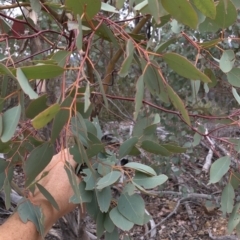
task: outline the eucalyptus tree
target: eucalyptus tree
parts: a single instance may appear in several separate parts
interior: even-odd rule
[[[150,194],[149,190],[164,184],[173,172],[171,167],[173,155],[184,153],[188,156],[193,156],[193,149],[203,140],[207,140],[215,148],[214,141],[231,144],[235,154],[239,153],[239,139],[222,138],[213,134],[220,128],[237,125],[239,112],[234,110],[240,102],[238,90],[240,86],[239,51],[239,11],[240,5],[238,0],[203,1],[193,0],[119,0],[111,1],[89,0],[31,0],[2,2],[0,9],[0,72],[1,76],[0,107],[0,152],[4,153],[7,161],[0,159],[0,189],[4,189],[6,197],[6,207],[10,208],[10,185],[25,197],[21,204],[21,209],[34,207],[24,194],[25,190],[33,191],[38,186],[35,178],[50,161],[55,152],[68,146],[79,166],[76,172],[84,177],[79,186],[71,182],[75,194],[70,200],[81,205],[85,203],[88,214],[97,222],[97,237],[105,235],[107,239],[118,239],[119,230],[128,231],[136,224],[142,225],[149,221],[149,215],[145,213],[145,203],[138,191]],[[235,159],[225,152],[226,156],[221,156],[205,170],[210,172],[210,183],[215,184],[224,177],[230,179],[222,191],[221,206],[223,213],[230,213],[229,231],[240,228],[238,212],[239,204],[233,205],[234,191],[239,184],[238,172],[228,174],[231,164],[236,164]],[[99,122],[106,121],[105,113],[113,115],[117,108],[119,115],[125,112],[126,106],[128,102],[128,110],[123,117],[132,120],[133,128],[120,144],[117,154],[108,150],[101,140],[103,135]],[[22,165],[26,180],[24,192],[12,183],[14,165]],[[153,163],[130,162],[121,167],[117,165],[118,161],[127,155],[134,156],[149,156],[155,163],[155,169],[149,166]],[[122,189],[117,200],[112,196],[111,187],[118,183],[123,175],[126,179],[121,183]],[[166,138],[161,138],[157,133],[160,124],[168,133]],[[205,124],[213,125],[218,123],[226,124],[209,131]],[[66,169],[70,182],[75,171],[67,165]],[[28,219],[42,219],[40,210],[35,217],[29,212]],[[50,202],[55,205],[50,193],[42,192]],[[42,221],[35,222],[38,231],[42,232]],[[186,135],[194,140],[188,141]],[[228,94],[218,93],[223,90]]]

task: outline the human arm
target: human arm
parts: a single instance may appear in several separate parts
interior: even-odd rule
[[[48,175],[39,181],[40,184],[50,192],[58,204],[60,209],[58,212],[37,189],[34,196],[30,196],[30,199],[33,204],[42,206],[41,207],[45,218],[44,223],[45,235],[49,231],[53,224],[61,217],[75,208],[75,204],[69,203],[69,198],[73,195],[73,191],[68,179],[66,171],[64,170],[64,166],[65,160],[68,160],[71,165],[75,168],[76,164],[73,159],[68,150],[65,150],[61,152],[54,156],[48,166],[43,171],[49,171]],[[26,224],[22,222],[17,212],[16,211],[0,228],[0,240],[15,240],[19,239],[34,240],[43,239],[37,231],[35,226],[32,222],[28,221]],[[77,181],[81,181],[76,177]]]

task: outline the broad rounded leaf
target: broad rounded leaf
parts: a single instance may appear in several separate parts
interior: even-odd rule
[[[100,11],[101,7],[101,1],[99,0],[66,0],[65,3],[66,7],[71,10],[72,10],[75,15],[79,14],[80,18],[84,12],[85,13],[85,17],[89,20],[90,20]]]
[[[125,218],[120,212],[119,212],[117,207],[116,207],[112,209],[109,214],[111,219],[115,225],[119,228],[124,231],[129,231],[134,225],[134,223]]]
[[[108,212],[110,205],[112,197],[111,190],[111,188],[109,187],[107,187],[105,188],[100,191],[96,191],[96,194],[99,207],[102,213],[103,212]]]
[[[119,151],[119,158],[122,158],[130,153],[133,148],[138,141],[138,138],[136,137],[132,137],[134,138],[131,138],[127,140],[120,146]]]
[[[227,77],[228,81],[231,85],[236,87],[240,87],[240,68],[234,68],[229,72],[227,73]]]
[[[155,176],[157,175],[155,171],[150,167],[146,165],[139,163],[135,162],[131,162],[124,165],[124,167],[126,167],[131,168],[144,173],[150,175]]]
[[[17,106],[7,110],[3,115],[3,129],[1,139],[2,143],[7,142],[12,138],[14,134],[18,123],[21,115],[21,106],[19,105]]]
[[[228,1],[226,5],[225,2],[225,0],[220,0],[216,8],[216,12],[217,11],[215,19],[212,21],[216,24],[221,28],[224,29],[232,25],[237,19],[237,12],[236,8],[232,2],[233,1]]]
[[[199,28],[200,32],[213,32],[213,33],[220,29],[224,29],[232,25],[237,19],[237,12],[236,8],[231,1],[220,0],[216,7],[216,15],[215,19],[211,19],[207,17],[204,22],[200,24]]]
[[[33,119],[32,120],[32,124],[35,129],[39,129],[45,126],[46,126],[46,124],[50,122],[59,111],[60,110],[60,106],[59,104],[55,104],[53,105],[52,105],[45,110],[39,114]]]
[[[212,183],[216,183],[220,181],[223,176],[224,175],[228,172],[231,162],[231,161],[229,156],[225,156],[218,159],[212,164],[210,171],[210,179],[209,184]]]
[[[132,181],[139,185],[145,188],[146,189],[151,189],[163,184],[163,183],[167,181],[168,177],[166,175],[162,174],[158,176],[152,176],[150,177],[145,174],[141,173],[142,172],[137,172],[134,177]]]
[[[224,188],[222,192],[221,201],[221,209],[224,216],[227,213],[231,213],[233,209],[234,200],[235,196],[234,190],[231,184],[229,182]]]
[[[222,55],[220,59],[220,69],[225,73],[230,72],[232,69],[234,65],[235,59],[235,55],[233,51],[231,50],[225,50]]]
[[[119,198],[117,207],[119,212],[126,218],[130,221],[134,223],[139,225],[143,225],[144,221],[145,209],[145,205],[143,200],[141,196],[137,194],[135,194],[130,196],[127,194],[121,194],[120,198]]]
[[[180,22],[189,26],[194,29],[196,29],[198,22],[198,18],[197,14],[192,6],[189,1],[183,0],[170,0],[172,1],[166,0],[162,0],[162,4],[163,6],[173,17],[174,18]]]
[[[26,176],[26,181],[25,185],[28,186],[32,183],[32,182],[43,169],[48,165],[52,158],[54,153],[54,149],[53,146],[46,142],[46,143],[43,144],[34,149],[30,154],[25,163],[24,168]]]
[[[213,0],[192,0],[193,3],[200,12],[201,12],[206,16],[210,18],[215,19],[216,15],[216,8],[215,4]]]
[[[38,232],[43,236],[44,234],[44,217],[41,208],[38,206],[33,205],[28,199],[23,199],[23,201],[18,205],[17,210],[19,216],[24,223],[28,223],[26,222],[29,221],[33,222]]]
[[[30,99],[34,99],[38,98],[38,94],[34,91],[29,83],[28,79],[26,77],[22,71],[21,68],[17,68],[16,72],[16,76],[20,86],[24,93],[28,95]]]
[[[97,189],[101,190],[102,189],[113,184],[114,183],[120,178],[121,174],[121,172],[119,171],[113,171],[109,173],[108,174],[101,178],[100,179],[97,183]]]
[[[210,83],[211,81],[208,77],[193,65],[190,61],[178,54],[174,53],[167,53],[163,55],[163,58],[172,69],[180,75],[184,77],[188,78],[192,80],[200,80],[207,83]]]

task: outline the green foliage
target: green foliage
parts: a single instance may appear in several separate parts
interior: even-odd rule
[[[47,142],[44,143],[33,150],[26,161],[24,168],[26,176],[26,181],[25,185],[28,186],[32,183],[32,182],[37,176],[48,164],[50,162],[53,155],[53,146],[51,145]]]
[[[239,89],[240,85],[239,50],[239,1],[188,0],[155,0],[111,1],[112,5],[99,0],[66,0],[64,4],[60,1],[50,2],[35,0],[30,0],[31,14],[26,16],[19,15],[15,21],[10,15],[9,6],[5,5],[7,11],[1,14],[2,52],[0,59],[0,153],[5,153],[8,161],[0,160],[0,187],[5,193],[5,204],[9,209],[11,186],[14,166],[18,164],[23,166],[26,181],[24,187],[32,192],[36,186],[49,202],[58,210],[58,205],[50,193],[37,182],[36,178],[51,160],[56,146],[62,146],[69,149],[78,165],[77,169],[73,169],[69,163],[65,163],[65,169],[74,192],[70,201],[76,204],[86,204],[88,213],[97,223],[97,237],[101,237],[106,230],[105,239],[119,239],[118,228],[128,232],[135,224],[142,225],[149,221],[149,217],[145,212],[145,205],[142,195],[149,190],[163,185],[171,174],[176,174],[171,166],[175,166],[176,154],[187,153],[192,161],[201,142],[210,136],[197,125],[220,119],[234,126],[239,118],[230,111],[234,108],[238,109],[240,102]],[[223,189],[221,199],[221,209],[224,214],[229,212],[230,216],[228,228],[230,232],[235,228],[238,232],[240,228],[238,209],[239,203],[234,206],[236,192],[239,185],[239,172],[232,172],[229,182]],[[106,117],[115,119],[115,114],[120,118],[130,119],[134,125],[131,133],[119,136],[119,150],[114,143],[109,147],[101,141],[104,134],[100,126]],[[39,232],[43,233],[43,216],[40,208],[35,206],[25,198],[18,206],[19,215],[24,222],[30,220],[36,225]],[[209,183],[215,184],[228,175],[232,156],[222,156],[211,165]],[[123,166],[118,166],[119,161],[128,155],[139,156]],[[111,187],[120,183],[123,188],[118,197],[114,196]],[[229,140],[235,151],[239,153],[239,142]],[[133,14],[135,19],[127,19],[121,15],[126,12]],[[75,173],[81,174],[83,181],[78,185]],[[227,94],[220,93],[226,86]],[[119,124],[114,130],[115,133],[121,128]],[[166,134],[159,134],[160,127]],[[218,142],[224,140],[215,136]],[[125,240],[129,238],[125,233]]]
[[[224,188],[222,192],[221,201],[221,210],[225,216],[226,213],[231,213],[233,209],[234,200],[235,196],[234,190],[231,184],[229,184],[231,183],[227,184]]]
[[[29,221],[33,222],[37,229],[40,234],[43,235],[44,233],[44,227],[43,223],[44,219],[44,216],[42,212],[40,207],[38,206],[33,205],[28,199],[24,198],[23,198],[21,202],[19,204],[17,208],[17,211],[21,219],[24,223],[28,223],[26,222]]]
[[[221,180],[222,176],[223,178],[224,174],[226,174],[229,169],[231,163],[230,158],[229,156],[225,156],[220,158],[213,163],[210,170],[210,179],[209,184],[211,183],[215,183]]]

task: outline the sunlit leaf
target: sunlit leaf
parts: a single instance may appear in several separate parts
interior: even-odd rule
[[[47,123],[49,123],[59,111],[60,109],[60,105],[56,103],[52,105],[42,112],[40,113],[31,121],[33,126],[35,129],[39,129],[47,125]]]

